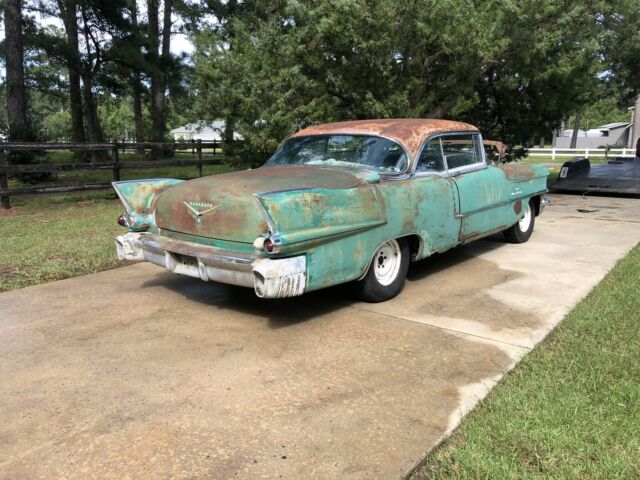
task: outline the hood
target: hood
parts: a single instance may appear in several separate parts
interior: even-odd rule
[[[155,207],[155,221],[158,228],[202,237],[248,243],[252,243],[259,236],[267,232],[267,226],[254,194],[277,191],[316,188],[330,190],[349,189],[363,184],[366,172],[306,166],[275,166],[211,176],[188,181],[174,186],[159,195]]]

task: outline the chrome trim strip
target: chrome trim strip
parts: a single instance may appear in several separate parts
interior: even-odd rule
[[[462,219],[471,215],[492,209],[502,207],[513,203],[524,198],[529,198],[533,197],[537,195],[541,195],[547,192],[546,190],[540,192],[536,192],[529,194],[522,195],[518,197],[512,198],[496,204],[486,206],[463,214],[461,213],[455,213],[454,218],[458,219]]]
[[[420,174],[416,174],[417,165],[423,150],[428,142],[435,138],[440,137],[440,141],[441,151],[447,174],[441,176],[450,176],[448,166],[444,154],[442,144],[442,136],[473,135],[478,135],[482,145],[482,133],[478,130],[469,130],[463,131],[440,132],[434,133],[427,137],[422,143],[416,155],[411,169],[410,176],[418,175],[423,176]],[[482,147],[481,151],[483,162],[486,166],[486,161],[484,149]]]
[[[261,213],[267,225],[268,229],[267,235],[272,235],[277,233],[275,224],[273,220],[268,213],[262,202],[261,195],[265,195],[268,193],[277,193],[275,192],[263,192],[261,193],[255,193],[253,194],[258,204]],[[286,191],[285,189],[281,191]]]

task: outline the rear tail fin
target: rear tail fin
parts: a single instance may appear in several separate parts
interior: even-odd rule
[[[136,180],[113,182],[112,185],[122,203],[126,209],[125,218],[126,224],[130,231],[136,231],[145,230],[154,224],[152,207],[155,199],[160,193],[177,184],[184,182],[184,180],[174,179],[145,179],[143,180]]]

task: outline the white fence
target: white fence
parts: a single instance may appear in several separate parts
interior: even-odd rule
[[[552,160],[560,159],[570,157],[584,157],[588,158],[593,157],[624,157],[631,158],[635,157],[635,149],[627,148],[614,148],[608,149],[608,154],[606,153],[607,149],[601,148],[588,148],[576,149],[554,148],[530,148],[528,151],[528,156],[533,157],[551,157]]]

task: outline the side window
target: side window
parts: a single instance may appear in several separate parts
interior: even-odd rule
[[[429,141],[424,147],[419,158],[415,173],[434,172],[443,172],[445,169],[440,142],[440,138],[436,138]]]
[[[482,155],[480,151],[480,143],[478,135],[470,134],[468,135],[451,135],[442,137],[442,145],[447,164],[449,170],[482,162]]]

